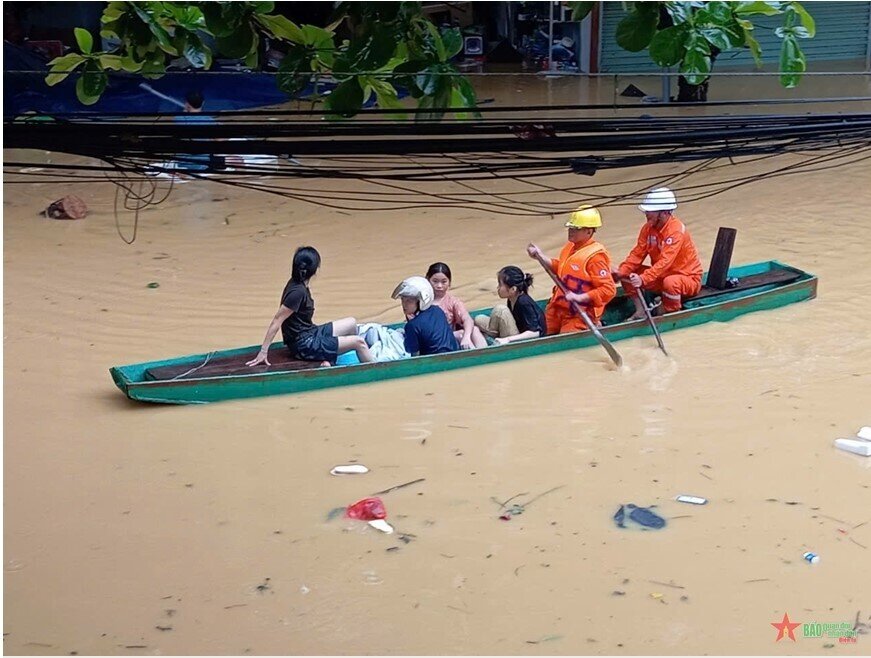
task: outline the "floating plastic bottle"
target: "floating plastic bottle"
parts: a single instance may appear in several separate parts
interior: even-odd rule
[[[812,552],[806,552],[802,555],[804,560],[811,564],[816,564],[820,562],[820,557],[816,554]]]

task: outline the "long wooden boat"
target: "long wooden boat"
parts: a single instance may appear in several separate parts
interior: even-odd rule
[[[426,374],[594,346],[601,350],[590,330],[513,342],[505,345],[438,355],[420,356],[388,362],[320,367],[317,363],[293,360],[280,342],[270,348],[270,366],[249,367],[244,364],[259,351],[259,345],[110,368],[110,373],[117,386],[131,399],[156,403],[193,404],[243,398],[292,393]],[[738,286],[722,290],[704,287],[699,295],[686,301],[684,310],[655,318],[661,333],[713,321],[727,321],[746,313],[771,309],[814,298],[817,286],[817,276],[775,261],[767,261],[729,269],[729,276],[738,279]],[[639,336],[650,337],[651,349],[656,349],[649,325],[643,320],[627,321],[634,309],[632,301],[620,293],[607,307],[604,315],[602,332],[612,342]],[[479,309],[471,314],[487,313],[491,309]]]

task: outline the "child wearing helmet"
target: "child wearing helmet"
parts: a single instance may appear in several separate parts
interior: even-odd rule
[[[600,325],[605,306],[616,296],[616,287],[611,275],[611,259],[605,247],[593,239],[596,229],[602,226],[601,216],[598,210],[588,205],[581,205],[571,216],[565,226],[568,230],[568,240],[557,259],[549,259],[535,244],[530,244],[527,249],[530,258],[540,257],[550,261],[551,268],[570,292],[565,295],[556,285],[546,308],[545,319],[548,335],[584,330],[588,328],[583,319],[572,310],[570,301],[582,306],[593,323]]]
[[[413,356],[435,354],[456,351],[461,349],[442,309],[433,304],[434,298],[433,288],[426,278],[419,276],[412,276],[402,281],[392,293],[392,298],[401,300],[403,312],[407,319],[404,331],[404,343],[406,352]]]
[[[475,325],[463,302],[449,292],[452,278],[451,271],[447,263],[437,262],[430,265],[427,271],[426,278],[433,287],[434,296],[433,304],[442,309],[462,349],[478,348],[487,346],[487,342],[480,330]]]
[[[259,354],[245,365],[254,366],[263,363],[269,366],[268,351],[274,337],[280,328],[285,345],[296,359],[321,362],[321,367],[334,364],[338,355],[354,350],[360,362],[371,362],[373,358],[363,338],[356,335],[357,326],[355,318],[348,317],[321,325],[314,325],[313,320],[315,306],[309,287],[310,280],[316,273],[320,264],[320,256],[316,248],[305,246],[297,249],[293,257],[291,277],[284,288],[279,307],[268,327]]]

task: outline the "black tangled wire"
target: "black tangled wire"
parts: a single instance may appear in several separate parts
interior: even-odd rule
[[[338,210],[373,211],[460,208],[509,216],[548,216],[570,211],[582,202],[602,207],[637,203],[637,196],[653,185],[670,185],[680,196],[682,203],[692,203],[763,179],[832,169],[871,158],[871,112],[764,114],[668,115],[667,111],[687,106],[667,103],[654,106],[624,105],[577,105],[481,108],[478,118],[446,118],[439,122],[410,119],[398,120],[389,111],[367,110],[353,119],[323,119],[323,111],[241,111],[213,113],[214,123],[176,122],[171,114],[122,116],[94,113],[52,116],[50,121],[4,121],[5,148],[36,149],[74,154],[99,161],[44,164],[37,168],[26,162],[4,161],[6,173],[20,173],[10,184],[47,180],[54,182],[104,182],[108,177],[116,186],[115,206],[134,212],[167,199],[178,176],[205,179],[238,188],[254,190]],[[663,164],[686,164],[679,173],[596,183],[594,175],[600,171]],[[712,107],[818,103],[855,103],[864,109],[870,98],[837,99],[725,101],[695,105],[704,112]],[[740,176],[740,164],[765,163],[766,169]],[[628,117],[612,115],[641,109],[649,114]],[[704,170],[706,182],[693,184],[691,178]]]

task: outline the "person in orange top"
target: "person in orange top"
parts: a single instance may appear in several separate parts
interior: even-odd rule
[[[568,241],[562,249],[558,258],[550,260],[535,244],[530,244],[527,249],[531,258],[538,256],[551,263],[551,268],[570,292],[566,295],[556,285],[545,311],[545,322],[548,335],[586,330],[586,324],[571,307],[570,302],[575,302],[583,308],[592,321],[600,325],[605,305],[616,296],[616,287],[611,275],[611,259],[604,246],[592,239],[597,229],[602,226],[602,220],[598,210],[588,205],[582,205],[572,213],[566,225],[568,229]]]
[[[640,288],[661,294],[663,301],[662,310],[666,313],[681,310],[683,298],[698,294],[701,288],[702,268],[696,247],[686,227],[673,213],[677,206],[675,196],[670,189],[664,187],[651,190],[638,208],[645,213],[646,222],[640,231],[636,245],[614,273],[615,279],[622,279],[625,294],[633,300],[636,310],[631,319],[640,319],[644,317],[644,309],[635,289]],[[651,263],[650,267],[641,265],[648,255]]]

